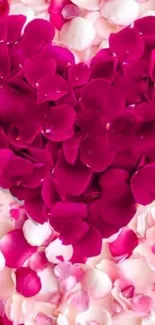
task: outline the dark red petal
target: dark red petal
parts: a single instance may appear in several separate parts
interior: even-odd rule
[[[24,25],[26,21],[26,17],[23,15],[11,15],[7,17],[7,42],[10,43],[15,43],[21,36],[21,32]]]
[[[69,66],[68,71],[68,79],[69,83],[72,87],[76,87],[81,86],[87,83],[89,79],[90,75],[90,69],[86,64],[80,63],[76,65],[73,65]]]
[[[63,142],[63,149],[64,155],[68,163],[73,164],[75,163],[78,157],[80,144],[81,138],[79,137],[75,138],[74,136],[73,138],[66,140]]]
[[[16,289],[18,293],[25,297],[30,297],[34,296],[40,291],[41,287],[41,281],[39,277],[35,271],[28,267],[21,267],[15,272],[16,280]]]
[[[31,177],[34,169],[33,163],[28,160],[20,157],[15,156],[10,159],[5,167],[3,174],[7,181],[8,180],[13,185],[17,185],[21,183],[26,182],[28,177]]]
[[[43,212],[44,205],[42,200],[39,196],[33,199],[27,200],[26,200],[24,205],[26,212],[29,216],[31,218],[38,223],[42,224],[46,221],[48,216],[45,216],[45,214]]]
[[[115,154],[115,152],[110,149],[107,144],[104,138],[98,137],[92,137],[90,136],[85,138],[81,141],[80,148],[80,158],[83,163],[87,166],[91,168],[93,171],[98,172],[104,171],[112,162],[114,158]]]
[[[75,245],[74,246],[75,252],[80,255],[88,257],[96,256],[100,254],[101,253],[102,243],[102,237],[98,230],[93,227],[94,226],[90,226],[90,228],[86,235]],[[95,242],[95,246],[94,244]]]
[[[133,176],[131,180],[131,186],[132,192],[136,200],[139,204],[146,205],[151,203],[155,198],[155,189],[154,185],[155,169],[155,163],[151,163],[146,165],[137,171],[136,172]]]
[[[110,36],[109,40],[110,48],[113,53],[117,55],[120,60],[136,60],[143,56],[144,50],[144,44],[143,40],[141,36],[135,29],[128,27],[124,29],[115,34],[113,32]]]
[[[8,16],[9,10],[9,5],[8,0],[1,0],[0,5],[0,20],[2,20]]]
[[[7,44],[6,46],[3,42],[1,45],[0,43],[0,78],[7,78],[9,76],[10,70],[10,59]]]
[[[43,51],[42,51],[45,57],[45,59],[51,58],[57,61],[57,66],[58,72],[63,73],[70,64],[73,65],[75,64],[75,59],[73,53],[66,48],[57,46],[54,46],[50,44],[44,46]]]
[[[81,101],[82,99],[82,104],[86,109],[91,110],[97,113],[100,113],[104,118],[108,119],[115,116],[118,112],[123,110],[124,108],[124,104],[125,104],[123,96],[117,91],[113,88],[103,79],[95,79],[89,83],[85,86],[83,91]]]
[[[53,179],[54,178],[50,175],[45,178],[42,186],[42,190],[41,195],[42,193],[42,198],[44,202],[48,208],[52,208],[56,201],[58,195],[57,194],[55,186]]]
[[[25,77],[30,84],[31,86],[36,87],[38,86],[38,82],[39,82],[41,78],[54,75],[56,70],[56,64],[55,60],[51,59],[45,60],[45,58],[44,57],[40,55],[36,55],[31,58],[27,59],[24,64],[24,73]]]
[[[0,248],[5,258],[6,262],[6,266],[12,268],[17,268],[21,267],[28,258],[36,251],[36,247],[33,246],[33,247],[28,244],[25,239],[23,233],[21,229],[16,229],[12,231],[3,236],[0,241]]]
[[[44,45],[50,42],[51,42],[54,37],[55,31],[53,26],[52,23],[48,22],[47,20],[41,19],[34,19],[25,27],[24,34],[22,41],[23,46],[27,56],[30,56],[37,53]]]
[[[67,163],[64,159],[60,159],[57,163],[54,170],[54,177],[58,191],[59,192],[65,195],[71,195],[76,196],[80,195],[85,192],[89,185],[90,185],[92,177],[92,171],[87,167],[78,161],[73,166]]]
[[[55,75],[50,77],[48,76],[47,76],[43,78],[39,81],[38,92],[37,96],[38,100],[39,105],[40,104],[47,101],[56,101],[68,93],[68,87],[67,83],[62,77],[58,75]]]
[[[52,216],[58,218],[62,218],[65,222],[65,219],[76,218],[80,218],[85,219],[87,216],[87,208],[85,204],[84,203],[66,202],[57,202],[53,207],[51,212]]]
[[[126,182],[127,182],[129,178],[129,172],[123,169],[115,169],[109,168],[109,169],[101,174],[99,179],[99,183],[100,187],[104,189],[104,188],[109,187],[109,188],[113,186],[119,186],[119,183]]]
[[[45,136],[47,131],[47,137],[54,141],[58,136],[58,141],[62,141],[66,139],[66,133],[67,133],[71,130],[74,125],[75,120],[76,118],[76,114],[73,107],[69,105],[63,105],[59,106],[56,106],[51,108],[47,119],[45,134]]]

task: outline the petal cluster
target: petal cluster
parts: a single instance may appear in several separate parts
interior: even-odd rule
[[[6,25],[2,32],[0,58],[0,160],[0,186],[5,189],[9,189],[13,196],[24,202],[24,206],[28,217],[43,226],[48,221],[59,235],[64,245],[74,245],[74,261],[80,262],[86,258],[100,254],[102,244],[102,239],[110,236],[129,223],[136,211],[138,204],[147,205],[155,200],[154,180],[155,170],[155,116],[154,107],[155,103],[154,82],[154,54],[155,34],[152,28],[155,23],[155,18],[151,16],[136,21],[133,27],[129,26],[116,34],[111,34],[109,41],[110,45],[109,49],[102,50],[91,60],[85,63],[75,63],[73,54],[68,50],[52,44],[55,30],[51,23],[42,19],[33,20],[23,29],[25,17],[21,15],[15,17],[10,15],[4,21]],[[27,252],[31,252],[23,241],[26,253],[22,258],[28,258]],[[10,243],[12,236],[11,232],[6,240]],[[20,239],[21,234],[17,230],[16,237]],[[5,251],[5,240],[2,244],[2,251]],[[28,235],[29,224],[25,228]]]

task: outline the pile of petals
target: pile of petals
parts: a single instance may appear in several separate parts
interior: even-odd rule
[[[9,189],[13,196],[24,202],[24,207],[28,216],[37,223],[42,224],[48,221],[59,235],[64,245],[74,245],[74,261],[81,262],[87,257],[98,255],[101,251],[102,239],[110,236],[129,223],[136,211],[138,204],[147,205],[155,200],[155,189],[154,185],[155,169],[155,93],[154,89],[155,75],[155,17],[146,17],[136,21],[133,27],[128,27],[115,34],[111,34],[109,41],[110,49],[102,49],[90,62],[75,64],[73,54],[67,49],[52,45],[52,40],[54,36],[54,26],[49,22],[42,19],[36,19],[26,25],[23,35],[21,31],[25,22],[25,16],[9,16],[1,22],[0,38],[0,186],[4,189]]]
[[[122,324],[131,325],[153,325],[155,321],[155,210],[155,204],[144,207],[140,206],[131,223],[116,234],[103,241],[101,254],[87,259],[85,264],[72,264],[71,260],[73,253],[72,247],[62,245],[61,241],[48,222],[38,226],[28,218],[23,208],[7,193],[0,192],[0,311],[0,320],[2,325],[11,325],[15,324],[36,325],[44,324],[49,325],[118,325]]]
[[[22,13],[27,16],[27,20],[30,21],[35,18],[44,18],[51,21],[54,25],[57,32],[56,32],[54,41],[57,45],[61,44],[66,47],[70,48],[76,56],[76,60],[84,61],[89,57],[91,57],[100,49],[108,46],[108,40],[110,33],[114,33],[120,30],[126,26],[133,23],[137,19],[144,16],[155,15],[155,0],[50,0],[10,0],[10,14],[17,14]]]

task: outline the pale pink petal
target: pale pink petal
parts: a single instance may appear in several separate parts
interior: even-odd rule
[[[12,294],[14,290],[15,286],[12,276],[12,270],[6,267],[4,269],[0,271],[0,299],[2,299],[6,300],[11,297]]]
[[[70,21],[65,23],[62,28],[60,32],[60,41],[66,46],[71,49],[79,51],[82,51],[86,49],[91,46],[95,38],[95,30],[92,24],[87,20],[81,17],[78,17],[74,18]]]
[[[52,230],[48,222],[46,222],[43,224],[37,224],[32,221],[33,220],[27,219],[29,220],[26,220],[23,226],[23,230],[24,236],[26,240],[30,245],[35,246],[39,246],[43,245],[44,242],[51,236],[52,232]]]
[[[119,276],[119,269],[118,265],[114,262],[106,259],[103,259],[101,262],[96,265],[96,268],[104,272],[108,275],[112,282],[114,282]]]
[[[75,292],[72,297],[71,300],[72,307],[73,305],[78,311],[82,312],[87,310],[89,306],[89,297],[88,293],[83,290],[78,290],[80,291]]]
[[[101,8],[101,13],[103,16],[105,18],[114,23],[118,25],[127,25],[131,24],[137,19],[140,12],[140,4],[134,0],[110,0],[106,1],[102,0],[100,8]]]
[[[41,289],[39,293],[35,296],[35,300],[41,301],[45,302],[51,300],[54,294],[58,292],[58,281],[55,275],[54,276],[53,267],[51,266],[49,266],[43,270],[39,272],[38,271],[38,275],[41,281]]]
[[[57,264],[61,259],[65,261],[69,261],[71,258],[73,254],[73,249],[71,245],[63,245],[60,239],[56,239],[47,246],[45,250],[45,253],[48,260],[49,261],[52,263],[53,263]]]
[[[85,272],[82,278],[81,282],[84,290],[85,290],[95,299],[100,299],[106,296],[110,293],[112,288],[112,284],[111,280],[108,275],[100,270],[96,269],[92,269]]]
[[[36,317],[36,319],[37,325],[52,325],[53,324],[54,325],[54,320],[51,319],[53,318],[51,318],[46,315],[42,313],[38,313]]]
[[[111,319],[110,315],[103,307],[97,306],[91,306],[88,310],[84,312],[79,314],[76,318],[76,325],[78,324],[83,325],[87,325],[92,323],[90,322],[95,322],[100,325],[111,325]]]
[[[26,19],[26,24],[35,18],[35,15],[33,10],[29,7],[22,3],[18,3],[20,2],[13,4],[10,6],[10,14],[13,15],[17,15],[22,13],[22,14],[26,16],[27,20]]]
[[[151,312],[153,308],[153,300],[148,296],[142,294],[138,294],[140,295],[135,296],[132,302],[132,310],[137,314],[142,317],[148,316]]]
[[[120,263],[120,270],[123,276],[127,279],[133,284],[135,288],[137,293],[140,293],[145,292],[151,288],[152,288],[154,279],[154,274],[152,270],[149,267],[145,259],[146,258],[139,256],[141,257],[136,257],[131,259],[127,259]],[[143,271],[139,273],[139,270],[141,270]]]
[[[141,321],[142,321],[140,317],[139,317],[134,313],[127,311],[129,312],[123,312],[117,315],[117,314],[113,317],[112,324],[113,325],[121,325],[119,324],[128,325],[141,325]]]

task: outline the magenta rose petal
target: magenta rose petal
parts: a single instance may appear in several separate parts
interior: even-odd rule
[[[7,19],[0,19],[0,42],[5,41],[7,37]]]
[[[57,202],[53,207],[51,212],[54,217],[58,218],[62,218],[62,220],[73,218],[80,218],[85,219],[87,216],[87,208],[85,204],[83,203],[65,202]]]
[[[122,94],[121,94],[108,84],[108,82],[103,79],[96,79],[92,81],[91,81],[84,87],[81,100],[82,102],[83,107],[96,113],[100,113],[106,119],[108,119],[115,116],[115,114],[123,110],[124,108],[125,102],[123,97]]]
[[[53,76],[49,77],[47,76],[42,78],[39,82],[37,98],[38,98],[38,102],[39,104],[43,103],[47,101],[56,101],[68,93],[68,87],[67,83],[62,77],[58,75],[55,75],[52,77]]]
[[[1,0],[0,7],[0,20],[1,20],[5,19],[8,15],[9,11],[9,4],[8,0]]]
[[[46,130],[50,132],[47,132],[48,139],[49,138],[54,141],[58,136],[58,141],[62,141],[66,139],[66,133],[71,130],[74,125],[76,118],[76,114],[73,107],[69,105],[63,105],[59,106],[51,107],[50,111],[48,116],[46,129],[45,132],[45,136],[46,134]]]
[[[70,64],[74,65],[75,63],[75,59],[73,53],[66,48],[58,46],[53,46],[50,44],[46,44],[48,45],[45,45],[42,51],[43,54],[46,60],[47,57],[47,59],[51,58],[55,60],[56,60],[57,64],[57,68],[58,72],[62,73]]]
[[[75,163],[78,157],[80,145],[81,137],[74,138],[74,137],[64,141],[63,146],[63,151],[65,158],[66,159],[68,163],[73,164]]]
[[[115,34],[111,34],[109,40],[110,48],[113,53],[117,55],[120,60],[136,60],[143,56],[144,50],[144,44],[143,40],[141,36],[135,29],[128,27],[124,29]]]
[[[19,185],[27,181],[27,178],[32,176],[33,170],[34,168],[33,163],[28,160],[24,159],[20,157],[15,156],[10,159],[5,167],[3,174],[4,178],[13,185]]]
[[[80,63],[76,65],[73,65],[69,66],[68,71],[68,78],[69,84],[73,87],[78,87],[83,85],[87,83],[89,79],[90,75],[90,69],[86,64]]]
[[[153,163],[151,163],[146,165],[137,171],[136,172],[132,177],[131,182],[131,186],[132,192],[136,200],[139,204],[146,205],[152,202],[155,198],[154,180],[155,170],[155,164]]]
[[[7,78],[9,76],[10,70],[10,59],[7,44],[6,46],[3,42],[1,45],[0,43],[0,77],[3,78]]]
[[[54,28],[52,24],[46,20],[42,19],[34,19],[25,27],[24,34],[22,41],[23,47],[27,55],[27,56],[31,56],[41,50],[44,45],[50,42],[51,42],[54,37],[55,32]]]
[[[16,281],[16,289],[18,293],[25,297],[32,297],[38,293],[40,291],[41,287],[41,281],[39,277],[35,271],[28,267],[22,267],[15,271]]]
[[[72,166],[65,161],[64,159],[60,159],[55,166],[54,173],[54,177],[56,185],[58,192],[62,193],[63,194],[77,196],[83,194],[91,183],[92,175],[92,171],[87,167],[78,161]]]
[[[46,176],[43,182],[42,186],[42,190],[41,192],[42,198],[47,207],[51,209],[55,203],[58,196],[53,179],[54,178],[50,175]]]
[[[151,56],[149,68],[149,75],[152,81],[155,82],[155,50],[153,50],[151,54]]]
[[[45,58],[44,57],[40,55],[36,55],[31,58],[27,59],[24,64],[24,75],[27,80],[32,87],[37,87],[40,79],[47,76],[52,76],[55,74],[56,68],[56,64],[55,60],[51,59],[45,60]]]
[[[25,239],[23,233],[21,229],[16,229],[12,231],[3,236],[0,241],[0,248],[6,260],[6,266],[10,267],[11,268],[17,268],[21,267],[28,258],[36,251],[36,247],[33,246],[33,247],[28,244]]]
[[[26,17],[23,15],[11,15],[7,17],[7,42],[10,43],[15,43],[21,36],[21,32],[24,25],[26,21]]]
[[[115,240],[109,243],[109,248],[112,255],[113,256],[122,256],[126,255],[129,257],[132,253],[134,249],[138,244],[138,239],[136,233],[132,230],[127,228],[123,228]]]
[[[134,23],[134,29],[138,31],[142,36],[144,40],[147,44],[154,44],[155,30],[155,17],[153,16],[147,16],[137,20]]]
[[[129,172],[127,170],[121,169],[115,169],[110,168],[104,172],[100,175],[99,182],[99,184],[102,189],[106,188],[110,188],[112,186],[117,186],[121,183],[119,182],[127,182],[129,179]]]
[[[95,136],[103,136],[105,132],[106,128],[106,123],[105,119],[101,115],[89,110],[81,110],[77,115],[77,123],[79,127],[80,127],[82,132],[84,132],[84,134],[89,134]]]
[[[38,163],[34,164],[34,167],[33,172],[30,179],[27,180],[24,184],[25,187],[32,188],[37,188],[42,185],[42,184],[47,173],[47,167],[46,165],[42,163],[40,163],[36,164]]]
[[[105,170],[112,162],[114,158],[115,154],[115,152],[111,150],[110,149],[107,144],[104,138],[96,137],[86,137],[81,141],[80,150],[80,158],[83,163],[87,166],[88,166],[95,172],[100,172]]]
[[[40,196],[36,197],[35,197],[32,199],[25,200],[25,205],[24,203],[25,210],[29,217],[33,219],[36,222],[42,224],[46,221],[47,221],[48,216],[47,216],[43,213],[44,205],[42,200]]]
[[[92,226],[90,226],[89,230],[81,240],[80,239],[76,245],[74,245],[75,252],[79,255],[81,255],[86,257],[97,256],[99,253],[100,255],[102,244],[102,237],[99,231]],[[94,244],[95,242],[95,246]]]

